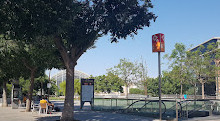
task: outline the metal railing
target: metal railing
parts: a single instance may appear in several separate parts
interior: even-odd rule
[[[163,119],[172,119],[177,117],[176,112],[178,112],[178,118],[183,119],[187,119],[193,117],[206,116],[214,114],[220,114],[220,100],[210,100],[206,99],[200,100],[182,100],[182,101],[179,99],[176,103],[175,98],[171,100],[162,100],[162,113]],[[145,98],[144,100],[135,99],[131,99],[111,98],[95,98],[94,101],[93,109],[95,110],[114,111],[122,113],[131,113],[137,115],[145,116],[150,117],[158,117],[159,115],[159,100],[153,99],[149,99]],[[176,104],[177,103],[177,110],[176,108]]]

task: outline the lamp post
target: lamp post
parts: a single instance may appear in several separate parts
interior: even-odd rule
[[[160,52],[165,52],[164,36],[164,34],[160,33],[153,35],[152,38],[152,51],[154,52],[158,52],[158,70],[159,74],[158,72],[159,82],[159,112],[160,120],[162,119],[162,115],[161,102],[161,71],[160,56]]]

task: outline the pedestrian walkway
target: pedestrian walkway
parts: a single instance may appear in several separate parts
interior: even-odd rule
[[[84,105],[86,106],[82,108],[84,109],[80,109],[79,102],[75,102],[75,107],[74,116],[76,120],[85,121],[155,121],[159,119],[154,119],[152,118],[139,116],[122,114],[107,112],[95,111],[91,111],[90,106],[87,104]],[[38,112],[33,112],[35,113],[29,112],[25,112],[25,109],[11,109],[11,107],[8,107],[4,108],[0,107],[0,121],[59,121],[61,114],[61,112],[54,112],[51,114],[40,114],[39,116]],[[220,116],[211,116],[207,117],[203,117],[190,119],[187,121],[220,121]],[[56,106],[62,109],[63,107],[63,101],[54,101],[55,105]]]
[[[13,109],[10,107],[0,107],[0,121],[34,121],[34,117],[35,119],[34,114],[33,116],[31,112],[25,112],[24,109]]]

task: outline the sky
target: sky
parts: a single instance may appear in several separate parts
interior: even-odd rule
[[[168,60],[162,58],[166,54],[170,54],[174,48],[175,43],[183,43],[189,49],[191,44],[195,46],[204,42],[214,37],[220,37],[220,11],[219,7],[220,3],[220,0],[151,0],[154,6],[150,11],[156,14],[157,18],[156,22],[151,21],[151,26],[138,31],[138,34],[133,37],[134,38],[129,37],[125,40],[123,39],[116,43],[110,43],[110,36],[107,35],[99,38],[95,44],[96,48],[89,50],[82,55],[78,61],[75,69],[86,73],[90,75],[97,76],[101,75],[106,74],[106,70],[115,66],[119,63],[121,59],[125,58],[132,62],[137,61],[143,58],[147,65],[148,75],[150,77],[158,77],[158,54],[152,52],[152,35],[159,33],[165,34],[165,52],[161,54],[161,66],[161,70],[164,71],[168,70]],[[53,69],[51,72],[51,77],[60,70]],[[45,72],[48,74],[48,71]]]

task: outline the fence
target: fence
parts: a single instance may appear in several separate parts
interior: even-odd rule
[[[95,98],[94,101],[94,110],[121,110],[125,109],[134,102],[138,100],[136,99],[128,99],[112,98]]]
[[[166,99],[168,100],[162,100],[162,114],[164,119],[172,119],[176,117],[176,110],[178,113],[178,117],[182,119],[187,119],[193,117],[206,116],[214,114],[220,114],[220,100],[207,100],[209,99],[201,100],[184,100],[178,99],[177,104],[177,110],[176,107],[176,103],[175,99],[170,100]],[[95,98],[94,100],[94,104],[93,108],[94,110],[115,111],[122,113],[131,113],[137,115],[145,116],[150,117],[158,117],[159,115],[159,103],[158,99],[149,99],[145,98],[144,100],[136,99],[131,99],[111,98]]]

